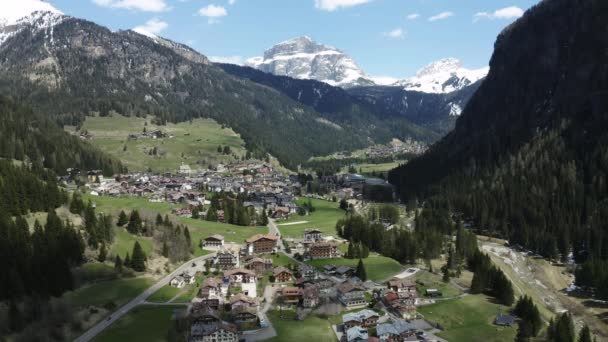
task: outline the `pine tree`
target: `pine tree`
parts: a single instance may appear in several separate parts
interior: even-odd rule
[[[443,282],[448,283],[450,280],[450,271],[448,265],[448,263],[441,268],[443,276],[442,277]]]
[[[127,227],[127,231],[128,231],[132,234],[139,234],[142,230],[142,220],[137,210],[133,210],[130,215],[129,221]]]
[[[156,217],[156,225],[159,226],[163,224],[163,218],[159,212]]]
[[[132,266],[131,259],[129,254],[127,251],[127,253],[124,260],[123,265],[126,267],[131,268]]]
[[[579,335],[578,342],[592,342],[590,329],[586,324],[580,331]]]
[[[169,249],[167,244],[165,240],[163,243],[162,250],[162,255],[167,258],[169,257]]]
[[[354,254],[353,245],[352,239],[349,243],[346,255],[345,257],[350,259],[354,258]]]
[[[359,259],[359,260],[356,271],[356,276],[363,281],[366,281],[367,279],[367,275],[364,263],[363,263],[362,259]]]
[[[146,270],[145,263],[146,257],[141,246],[137,240],[134,245],[132,253],[131,266],[135,271],[142,272]]]
[[[105,262],[107,256],[107,252],[106,248],[105,243],[102,243],[99,252],[98,257],[98,261],[103,263],[104,262]]]
[[[191,245],[192,246],[191,238],[188,227],[185,227],[184,230],[184,236],[186,240],[187,245],[191,253],[192,251],[193,253]]]
[[[269,224],[268,216],[265,210],[262,210],[262,213],[260,221],[260,225],[265,226]]]
[[[124,211],[122,209],[121,211],[118,218],[117,225],[121,227],[128,223],[128,218]]]
[[[121,258],[119,257],[121,256],[116,255],[114,264],[114,268],[117,273],[122,273],[123,263]]]

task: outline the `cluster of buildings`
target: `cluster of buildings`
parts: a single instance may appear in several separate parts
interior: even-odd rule
[[[269,164],[253,160],[244,162],[237,162],[227,165],[218,165],[215,170],[203,170],[193,171],[187,164],[182,164],[175,173],[156,174],[142,173],[133,173],[115,176],[111,178],[104,178],[101,171],[90,171],[86,174],[88,185],[92,195],[144,197],[152,202],[168,202],[182,206],[173,213],[179,216],[192,217],[192,209],[211,203],[204,198],[206,193],[228,192],[236,194],[248,192],[250,199],[244,203],[245,207],[252,208],[259,214],[264,210],[270,210],[274,218],[285,218],[298,212],[298,207],[295,203],[294,194],[300,193],[300,185],[296,177],[285,175],[277,171]],[[61,181],[68,183],[81,176],[79,170],[70,169],[68,177],[62,177]],[[204,219],[204,213],[200,216]]]
[[[370,147],[365,150],[365,156],[369,158],[376,158],[389,157],[397,155],[408,154],[413,154],[417,155],[422,154],[429,148],[426,145],[418,141],[412,140],[408,138],[407,140],[403,141],[396,139],[392,141],[386,145],[378,145]]]

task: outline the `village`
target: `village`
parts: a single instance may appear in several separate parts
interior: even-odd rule
[[[311,266],[300,260],[330,259],[342,257],[338,247],[338,243],[324,237],[319,230],[312,228],[306,230],[302,238],[295,241],[295,247],[287,254],[279,236],[269,234],[252,236],[240,246],[228,245],[222,236],[214,235],[204,238],[201,244],[205,249],[215,250],[214,256],[201,266],[209,276],[202,283],[196,297],[192,302],[187,312],[187,318],[190,323],[189,341],[238,341],[243,335],[248,340],[257,340],[254,336],[271,324],[265,314],[270,309],[296,310],[301,320],[314,312],[326,312],[341,316],[341,323],[333,326],[337,340],[349,342],[358,341],[444,341],[433,334],[437,329],[417,315],[417,306],[435,303],[433,298],[442,297],[441,292],[435,289],[428,289],[422,294],[418,294],[415,282],[406,278],[416,273],[417,269],[411,269],[401,275],[383,283],[361,280],[357,275],[357,269],[346,266],[336,266],[329,264],[320,269]],[[186,272],[171,279],[170,286],[181,287],[194,281],[194,275]],[[274,265],[273,258],[278,252],[286,255],[292,262],[289,267]],[[259,283],[265,274],[269,276],[270,281],[259,294]],[[377,337],[371,337],[371,329]]]

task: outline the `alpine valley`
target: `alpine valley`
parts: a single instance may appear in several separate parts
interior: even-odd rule
[[[0,342],[43,341],[326,342],[581,342],[608,341],[608,0],[518,0],[507,8],[502,1],[445,1],[345,0],[263,1],[223,0],[0,0]],[[407,75],[411,77],[377,77],[373,74]],[[283,40],[264,51],[261,45]]]

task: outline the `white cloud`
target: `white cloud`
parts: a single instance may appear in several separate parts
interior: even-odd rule
[[[428,20],[432,22],[446,19],[455,15],[454,14],[453,12],[445,11],[447,12],[442,12],[434,16],[431,16]]]
[[[243,57],[241,56],[209,56],[209,58],[212,62],[217,63],[225,63],[232,64],[243,65]]]
[[[415,20],[419,18],[420,16],[420,14],[416,13],[412,13],[413,14],[409,14],[407,17],[408,20]]]
[[[491,19],[489,20],[498,19],[516,19],[522,16],[525,12],[520,8],[515,6],[505,7],[506,8],[499,9],[491,13],[487,12],[479,12],[474,15],[474,23],[481,19]]]
[[[325,11],[334,11],[341,8],[345,8],[359,5],[371,2],[373,0],[315,0],[315,8]]]
[[[218,6],[213,4],[211,4],[207,6],[200,9],[199,8],[198,14],[201,16],[207,17],[208,18],[208,22],[211,24],[219,22],[219,18],[229,15],[226,9],[222,6]]]
[[[228,0],[228,4],[230,5],[234,5],[236,2],[236,0]]]
[[[169,10],[171,8],[166,4],[165,0],[93,0],[94,3],[98,5],[103,7],[118,8],[151,12],[160,12]]]
[[[397,39],[402,39],[405,37],[406,33],[407,32],[400,28],[398,28],[391,31],[387,32],[386,31],[383,35],[390,38]]]
[[[139,33],[150,37],[154,37],[159,34],[163,31],[169,26],[166,22],[162,21],[157,18],[149,19],[144,25],[137,26],[132,30]]]

